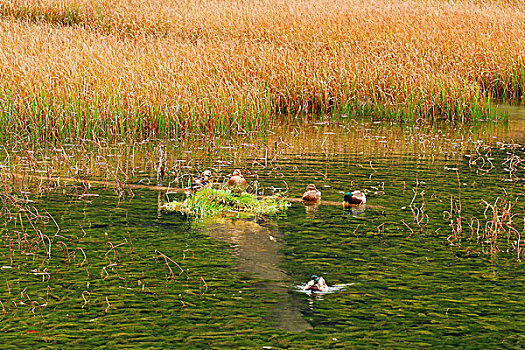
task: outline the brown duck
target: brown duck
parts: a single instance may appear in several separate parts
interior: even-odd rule
[[[310,184],[306,187],[306,191],[303,195],[302,200],[308,202],[316,202],[320,201],[321,197],[321,192],[318,190],[314,184]]]
[[[230,189],[231,189],[244,191],[247,187],[247,182],[246,180],[241,173],[240,169],[235,169],[232,175],[228,181],[227,180],[226,187]]]

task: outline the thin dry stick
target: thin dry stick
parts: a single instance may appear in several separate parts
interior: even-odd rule
[[[128,233],[128,235],[130,244],[131,254],[133,254],[133,246],[132,241],[129,230]]]
[[[106,300],[107,306],[105,310],[106,314],[108,311],[111,307],[111,305],[108,299],[108,297],[106,297]]]
[[[6,300],[6,301],[10,299],[9,298],[11,294],[11,292],[9,284],[6,278],[6,284],[8,292],[8,296]]]
[[[377,228],[378,228],[378,233],[379,235],[382,234],[382,230],[381,232],[382,229],[384,233],[384,229],[385,223],[380,224]]]
[[[407,237],[410,237],[414,232],[412,228],[407,224],[403,221],[405,220],[401,220],[401,221],[410,231],[411,232],[409,236]]]
[[[31,300],[31,299],[28,294],[27,291],[27,287],[25,288],[21,291],[21,299],[23,302],[24,295],[30,302]]]
[[[201,295],[203,295],[207,292],[208,288],[207,284],[203,278],[204,277],[201,277],[201,281],[199,291],[200,289]],[[201,288],[203,284],[205,288],[204,292],[201,292]]]
[[[73,253],[74,255],[75,260],[76,258],[76,253],[77,251],[81,251],[84,257],[84,260],[80,263],[80,267],[82,267],[84,264],[85,262],[87,265],[88,261],[87,257],[83,249],[79,247],[78,247],[76,248],[75,249]]]
[[[183,252],[183,261],[185,258],[185,252],[190,251],[192,252],[192,258],[194,258],[194,252],[193,250],[188,248],[189,249],[185,249]]]
[[[362,225],[360,224],[358,224],[353,232],[353,235],[358,238],[359,238],[357,234],[357,232],[358,228]]]
[[[109,277],[109,273],[106,271],[108,270],[106,270],[109,265],[107,266],[102,267],[101,272],[101,279],[104,280],[108,278]],[[104,275],[105,272],[105,277]]]
[[[69,252],[67,246],[63,241],[59,241],[55,244],[58,246],[60,246],[63,252],[64,256],[64,262],[68,264],[68,266],[70,261]]]
[[[165,261],[165,263],[169,270],[171,279],[174,279],[174,274],[168,262],[169,261],[176,265],[181,271],[179,275],[183,273],[184,271],[179,264],[166,255],[157,250],[155,250],[155,253],[161,256]],[[158,256],[157,258],[156,256],[156,262],[157,260]]]
[[[83,309],[87,304],[88,308],[88,312],[90,310],[90,306],[89,301],[90,301],[91,293],[88,291],[83,291],[82,293],[82,297],[84,301],[84,303],[82,306]],[[86,300],[85,294],[86,295],[88,296]]]
[[[125,244],[126,243],[117,244],[119,245],[115,246],[108,240],[106,243],[105,248],[106,250],[105,257],[108,257],[108,255],[112,250],[113,252],[113,258],[116,259],[117,262],[120,262],[118,251],[115,248],[121,245]],[[108,251],[107,247],[109,244],[111,248]]]
[[[369,161],[370,167],[374,172],[374,173],[371,173],[369,177],[369,180],[371,180],[371,179],[375,172],[376,173],[377,171],[373,168],[372,163],[372,161],[371,160]]]
[[[41,308],[41,307],[39,303],[35,301],[32,301],[31,304],[33,308],[32,309],[33,314],[34,313],[34,309],[35,309],[34,305],[35,303],[38,308],[39,309],[42,320],[42,321],[46,322],[45,321]]]
[[[458,185],[458,195],[459,209],[458,213],[460,217],[461,215],[461,186],[459,172],[456,170]]]

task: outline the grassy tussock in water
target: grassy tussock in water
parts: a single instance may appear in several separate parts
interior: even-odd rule
[[[0,0],[0,126],[4,130],[29,131],[34,138],[77,136],[91,138],[98,136],[172,136],[184,133],[232,133],[249,130],[262,130],[280,115],[342,113],[361,116],[375,115],[408,121],[440,119],[466,121],[495,116],[488,103],[494,98],[521,98],[525,87],[525,7],[506,1],[390,1],[332,0],[207,1],[203,2],[153,0],[134,2],[132,8],[129,1],[69,0],[46,1]]]
[[[195,193],[189,194],[183,202],[171,201],[164,205],[164,209],[168,211],[177,211],[190,216],[201,217],[213,216],[221,213],[242,212],[252,214],[274,214],[286,210],[291,204],[283,199],[275,198],[266,198],[258,199],[255,195],[244,192],[240,194],[235,194],[228,190],[214,189],[203,189]]]

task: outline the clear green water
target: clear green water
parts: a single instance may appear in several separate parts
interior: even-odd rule
[[[51,215],[61,229],[48,219],[31,221],[51,242],[51,258],[45,255],[42,241],[27,219],[14,219],[3,226],[0,259],[0,299],[5,307],[0,325],[1,343],[10,348],[192,348],[453,348],[519,348],[524,342],[525,267],[517,258],[516,243],[502,235],[496,242],[499,252],[490,252],[490,243],[464,224],[462,234],[454,238],[447,213],[452,203],[461,203],[462,215],[470,221],[474,216],[485,226],[483,199],[491,204],[506,193],[513,202],[513,225],[524,237],[524,181],[503,181],[511,176],[504,163],[511,154],[525,159],[524,146],[509,147],[510,139],[523,144],[525,139],[514,127],[499,126],[482,132],[498,136],[486,138],[493,149],[476,152],[468,130],[453,139],[414,131],[403,131],[397,147],[387,128],[370,127],[363,142],[350,141],[349,135],[362,135],[354,130],[336,140],[341,134],[326,127],[313,136],[281,138],[282,144],[268,140],[253,153],[254,145],[219,149],[217,154],[180,152],[181,163],[197,168],[214,167],[226,174],[233,166],[251,169],[250,181],[258,180],[258,189],[287,188],[291,196],[300,197],[307,183],[315,183],[322,191],[324,200],[340,201],[344,192],[355,189],[368,190],[368,207],[362,211],[327,205],[314,208],[295,203],[285,214],[274,217],[244,219],[220,218],[197,222],[177,214],[158,212],[159,197],[156,191],[137,189],[120,197],[115,190],[94,185],[89,192],[100,196],[78,197],[84,191],[67,184],[39,196],[33,183],[24,193],[12,188],[10,179],[2,178],[2,193],[13,192],[34,202],[17,204],[42,216]],[[299,290],[313,273],[324,276],[329,285],[345,285],[329,294],[309,295]],[[15,205],[2,194],[2,214],[7,220]],[[481,161],[469,166],[469,159],[480,156],[490,159],[495,168],[489,169]],[[264,148],[278,147],[280,151],[263,160]],[[180,269],[171,261],[172,275],[159,251],[180,265]],[[513,178],[525,177],[524,169],[516,167]],[[426,220],[415,224],[413,210]],[[512,120],[519,124],[523,116],[518,110]],[[144,177],[152,172],[145,164]],[[129,179],[138,182],[140,174]]]

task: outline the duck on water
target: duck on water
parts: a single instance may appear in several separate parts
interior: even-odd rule
[[[309,184],[306,188],[306,192],[302,195],[302,200],[306,202],[313,202],[311,203],[319,202],[321,199],[321,192],[316,188],[315,184]]]
[[[355,191],[351,192],[347,192],[344,196],[344,203],[345,205],[352,204],[365,204],[366,202],[366,194],[358,190]]]
[[[305,285],[304,290],[318,291],[323,292],[327,292],[329,289],[328,284],[327,286],[326,282],[323,277],[319,277],[316,275],[312,275],[310,281]]]

